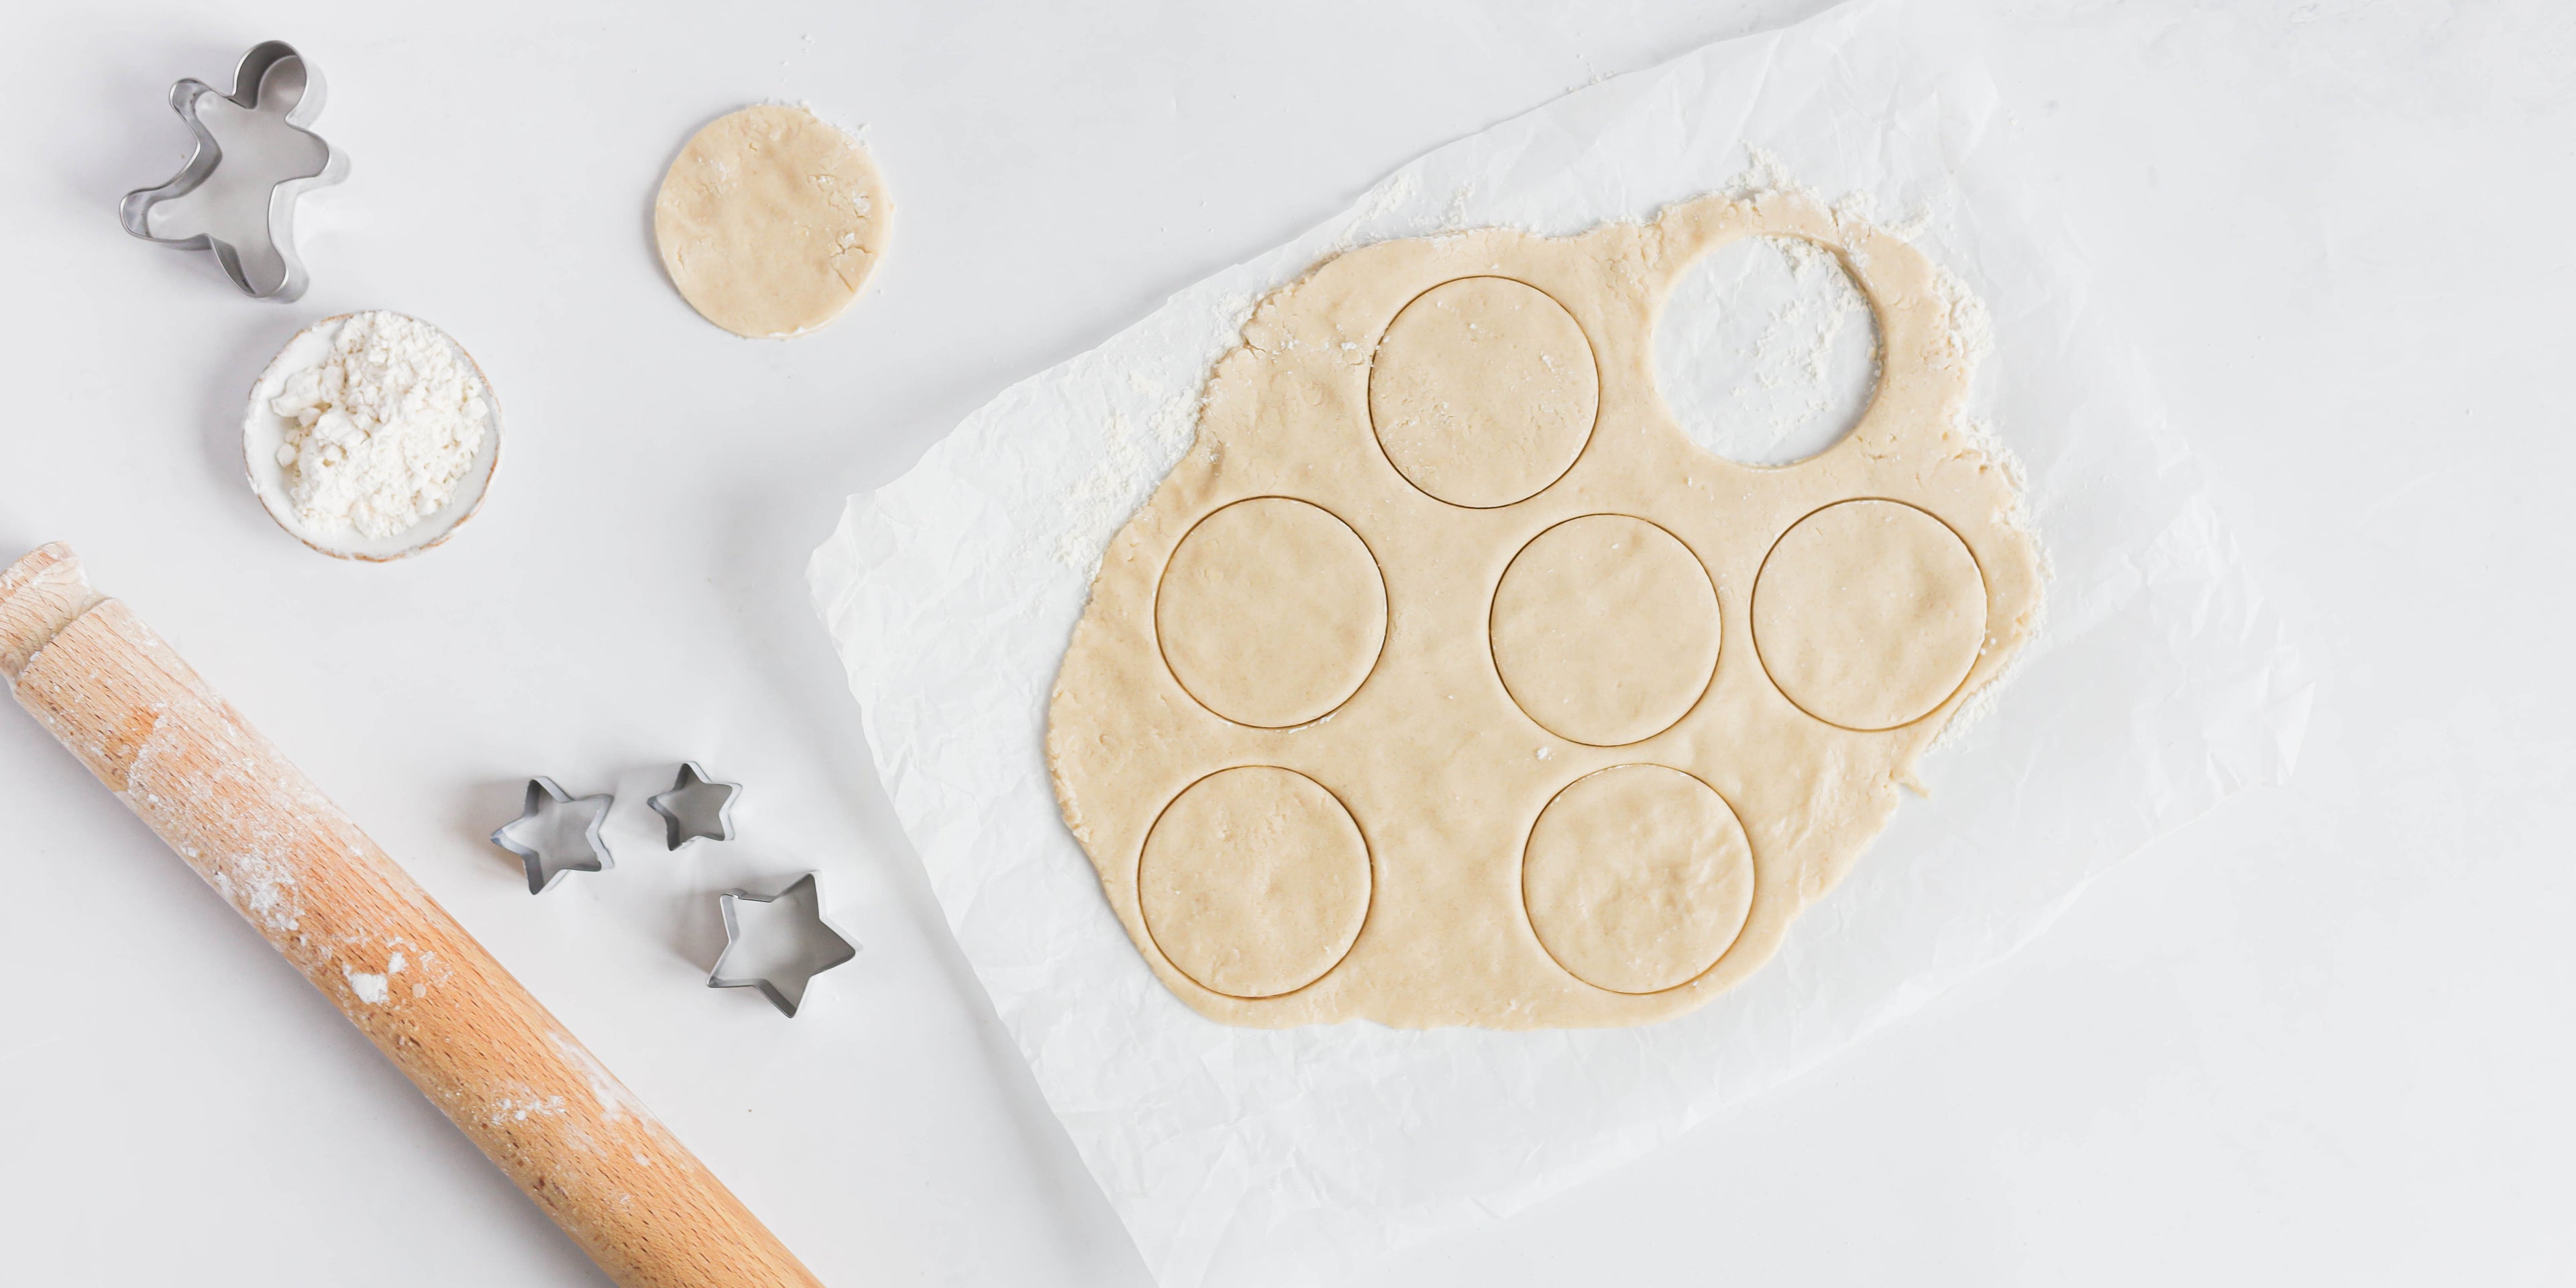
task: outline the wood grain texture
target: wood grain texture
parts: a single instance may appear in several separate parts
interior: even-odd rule
[[[767,1229],[382,850],[119,601],[92,592],[68,548],[49,544],[0,573],[0,667],[23,705],[251,923],[624,1288],[765,1288],[818,1282]]]

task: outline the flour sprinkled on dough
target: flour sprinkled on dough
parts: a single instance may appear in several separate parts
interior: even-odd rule
[[[882,255],[890,209],[875,165],[858,141],[801,106],[764,104],[729,113],[699,131],[674,160],[657,195],[654,225],[657,246],[671,281],[700,315],[731,332],[753,338],[786,338],[809,332],[835,319],[857,297]]]

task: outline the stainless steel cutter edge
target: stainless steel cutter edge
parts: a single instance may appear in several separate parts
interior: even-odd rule
[[[538,775],[527,780],[521,816],[495,829],[489,839],[496,846],[518,857],[522,862],[531,895],[542,895],[570,872],[604,872],[614,868],[615,859],[604,842],[603,831],[608,812],[614,803],[613,795],[604,793],[575,798],[548,776]],[[541,815],[541,802],[560,807],[597,801],[602,803],[585,824],[583,840],[593,862],[571,863],[547,872],[545,850],[524,844],[509,836],[513,827]]]
[[[321,71],[286,42],[271,40],[252,47],[236,67],[234,89],[223,96],[246,110],[255,108],[262,83],[273,67],[291,60],[301,68],[306,82],[297,102],[284,114],[285,123],[310,137],[324,150],[325,162],[320,172],[279,181],[270,193],[266,231],[284,269],[279,285],[263,293],[250,282],[234,246],[205,233],[186,238],[160,238],[149,232],[150,210],[160,202],[192,192],[214,173],[222,159],[221,147],[196,114],[198,100],[218,90],[191,77],[173,83],[170,104],[196,137],[194,151],[178,173],[164,184],[127,193],[118,206],[120,223],[128,233],[140,239],[179,249],[212,249],[232,281],[250,297],[291,302],[302,296],[309,279],[297,249],[292,225],[294,201],[305,191],[342,181],[348,169],[347,156],[308,126],[321,112],[326,95]]]
[[[813,885],[814,922],[842,943],[843,951],[834,956],[814,958],[817,963],[806,975],[806,988],[792,1001],[766,977],[725,977],[722,954],[708,977],[708,988],[756,987],[783,1015],[791,1019],[798,1013],[804,992],[810,992],[812,978],[854,960],[861,951],[860,943],[826,914],[818,873],[810,870],[769,896],[738,889],[720,894],[719,902],[729,950],[741,937],[736,905],[743,900],[767,903],[784,898],[803,885]]]

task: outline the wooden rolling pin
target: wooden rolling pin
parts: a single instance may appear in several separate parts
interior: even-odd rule
[[[761,1288],[818,1283],[790,1252],[420,886],[120,602],[94,593],[67,547],[52,543],[0,573],[0,665],[19,702],[246,918],[623,1288]]]

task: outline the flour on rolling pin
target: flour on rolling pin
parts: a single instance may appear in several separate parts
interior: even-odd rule
[[[257,380],[244,419],[245,463],[255,490],[282,527],[323,553],[365,560],[393,559],[437,544],[477,508],[497,458],[498,412],[489,383],[461,345],[435,326],[397,313],[369,311],[326,318],[293,337]]]
[[[0,571],[0,678],[29,712],[199,874],[624,1288],[816,1288],[794,1256],[402,868],[121,602],[92,591],[70,550],[48,545]]]

